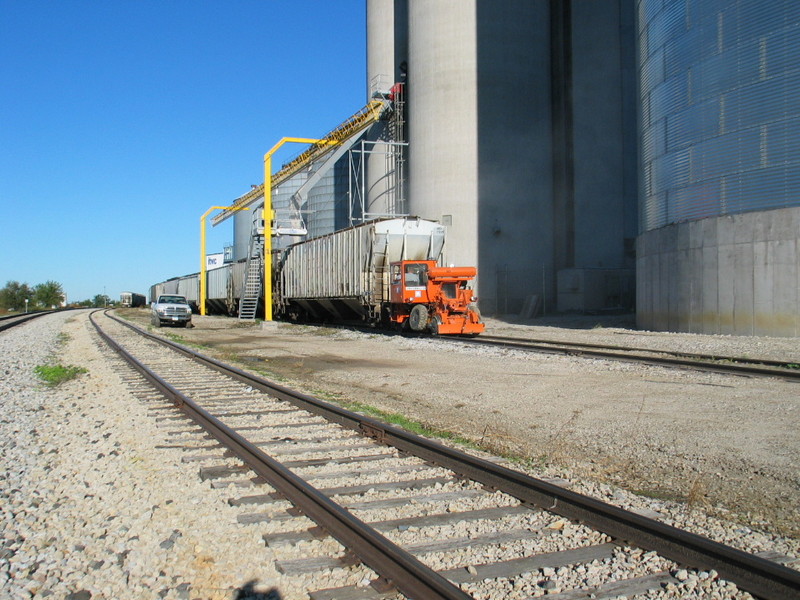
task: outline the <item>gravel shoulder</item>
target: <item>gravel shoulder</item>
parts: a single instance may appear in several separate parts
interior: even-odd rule
[[[235,319],[195,316],[193,329],[163,328],[159,333],[204,346],[204,351],[229,359],[323,398],[362,402],[388,412],[401,413],[432,428],[456,433],[493,451],[519,457],[558,476],[614,484],[651,498],[684,503],[688,511],[703,510],[767,531],[800,537],[800,396],[796,382],[701,373],[609,361],[481,348],[456,348],[444,341],[281,324],[239,324]],[[567,326],[509,323],[489,319],[487,334],[620,344],[620,339],[632,346],[800,361],[800,343],[789,338],[751,338],[644,332],[625,327],[625,318],[574,317],[563,321]],[[146,327],[147,310],[122,311],[122,315]]]
[[[800,557],[798,464],[800,420],[796,386],[785,382],[704,374],[503,350],[456,349],[442,341],[284,325],[245,325],[221,317],[196,317],[194,329],[158,329],[157,333],[204,347],[203,351],[329,400],[358,401],[391,412],[402,413],[433,428],[455,432],[492,450],[523,458],[522,467],[535,476],[566,478],[573,489],[751,552],[767,551]],[[85,312],[49,315],[24,326],[26,334],[14,341],[6,334],[0,336],[0,522],[0,598],[62,598],[73,600],[131,598],[248,598],[247,592],[260,592],[259,598],[303,599],[310,582],[288,578],[275,571],[273,551],[260,543],[261,530],[238,526],[235,511],[225,503],[232,490],[213,490],[182,462],[183,452],[162,447],[165,431],[145,404],[135,399],[115,370],[109,349],[95,341]],[[48,362],[84,367],[88,372],[54,389],[46,388],[32,375],[34,366]],[[150,327],[147,310],[118,311],[144,327]],[[564,329],[560,335],[620,335],[607,332]],[[496,324],[526,336],[526,325]],[[783,340],[767,341],[771,352]]]
[[[197,476],[197,471],[181,462],[183,451],[163,448],[165,433],[146,406],[132,395],[109,360],[110,349],[94,342],[86,312],[49,315],[24,326],[28,330],[14,341],[0,336],[0,372],[5,374],[0,387],[0,456],[3,466],[0,478],[0,599],[118,600],[129,598],[157,598],[167,600],[250,598],[246,591],[260,591],[258,598],[287,600],[307,597],[304,587],[283,578],[274,568],[275,555],[262,544],[259,531],[237,526],[235,509],[226,505],[230,490],[213,490]],[[79,365],[89,372],[51,389],[44,386],[32,373],[35,366],[45,364]],[[248,561],[241,559],[246,548]]]

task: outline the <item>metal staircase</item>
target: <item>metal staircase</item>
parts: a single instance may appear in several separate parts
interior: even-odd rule
[[[254,321],[262,293],[262,286],[264,274],[263,252],[264,244],[264,232],[262,220],[257,216],[253,220],[250,238],[248,257],[246,262],[242,294],[239,303],[239,312],[238,319],[244,321]]]

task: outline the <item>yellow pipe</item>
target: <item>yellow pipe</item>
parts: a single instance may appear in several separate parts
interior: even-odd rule
[[[250,210],[244,207],[220,206],[212,206],[200,217],[201,231],[200,263],[200,296],[199,294],[200,314],[206,316],[206,303],[207,285],[206,276],[207,272],[206,263],[206,219],[211,212],[215,210]]]
[[[263,210],[264,232],[264,317],[265,321],[273,321],[272,274],[272,230],[273,212],[271,199],[272,175],[271,160],[274,153],[284,144],[288,142],[310,144],[322,143],[331,144],[337,144],[337,141],[306,138],[284,137],[264,155],[264,203]]]

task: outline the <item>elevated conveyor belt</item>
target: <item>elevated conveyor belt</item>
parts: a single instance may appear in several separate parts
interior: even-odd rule
[[[388,104],[388,100],[380,99],[373,99],[365,106],[316,143],[310,145],[305,151],[285,165],[272,178],[272,188],[276,187],[316,160],[347,140],[359,134],[370,125],[379,119],[383,111]],[[222,211],[212,218],[212,225],[216,226],[231,216],[238,210],[248,207],[264,198],[264,185],[260,184],[231,203],[231,208]]]

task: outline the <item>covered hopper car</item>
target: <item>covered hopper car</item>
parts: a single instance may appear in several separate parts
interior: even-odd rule
[[[477,335],[484,330],[471,283],[476,276],[475,267],[445,267],[440,265],[445,242],[445,228],[436,222],[407,217],[372,221],[293,245],[273,253],[273,313],[277,319],[294,321],[359,322],[437,334]],[[208,272],[206,309],[211,313],[235,315],[244,289],[245,263],[239,260]],[[199,300],[199,274],[195,273],[153,285],[150,290],[151,301],[161,294],[179,294],[185,296],[196,312]]]
[[[477,299],[469,285],[477,275],[475,267],[439,267],[445,240],[445,228],[435,222],[414,218],[396,218],[373,221],[290,246],[275,256],[275,310],[277,315],[292,320],[308,319],[346,321],[359,320],[373,323],[441,334],[475,335],[483,331],[484,327],[475,303]]]
[[[146,305],[146,299],[144,295],[132,292],[122,292],[120,296],[120,305],[123,307],[140,307]]]

